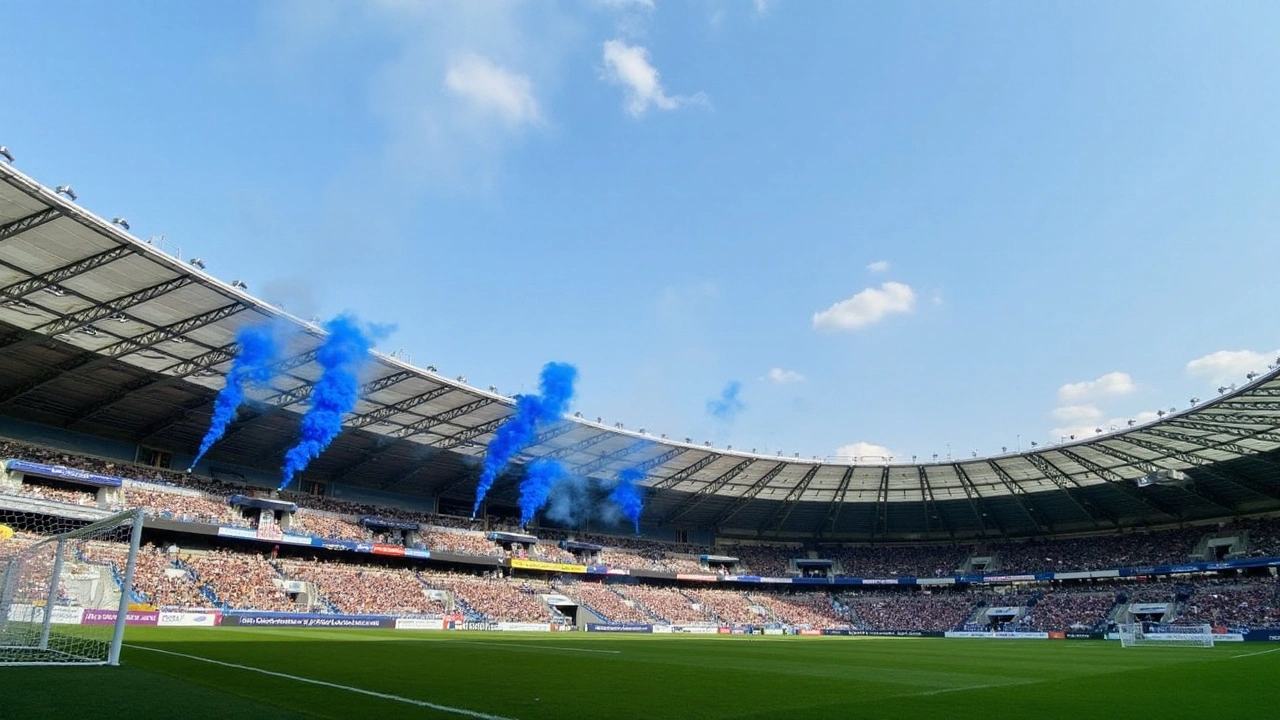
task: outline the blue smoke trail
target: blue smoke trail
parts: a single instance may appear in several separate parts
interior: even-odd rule
[[[643,490],[638,484],[645,474],[637,468],[626,468],[619,473],[618,481],[610,494],[608,499],[620,507],[625,515],[632,521],[636,535],[640,535],[639,522],[640,516],[643,506]]]
[[[477,514],[484,498],[498,476],[507,466],[512,458],[534,440],[539,427],[558,421],[564,413],[573,396],[577,370],[574,366],[566,363],[552,362],[545,365],[540,373],[540,395],[523,395],[516,398],[516,413],[498,428],[493,439],[488,446],[477,488],[473,512],[473,518]]]
[[[344,415],[356,405],[358,398],[358,371],[368,357],[375,338],[366,333],[354,317],[341,315],[326,323],[324,327],[329,334],[317,352],[317,361],[323,369],[321,376],[314,385],[310,399],[311,403],[301,422],[301,440],[286,452],[281,490],[288,486],[296,473],[302,470],[327,447],[340,432]],[[386,332],[375,328],[372,333],[380,335]]]
[[[719,396],[707,401],[706,406],[707,412],[716,419],[723,420],[731,420],[744,409],[745,405],[739,397],[742,385],[739,381],[731,381],[726,384]]]
[[[251,385],[266,386],[276,372],[275,365],[280,359],[281,347],[273,328],[267,325],[241,327],[236,336],[238,350],[226,379],[226,384],[216,397],[210,425],[188,470],[189,472],[225,433],[244,397],[246,386]]]
[[[520,483],[520,493],[519,502],[521,510],[521,526],[527,526],[537,512],[545,505],[552,490],[552,486],[566,474],[562,464],[553,459],[539,459],[527,464],[524,480]]]

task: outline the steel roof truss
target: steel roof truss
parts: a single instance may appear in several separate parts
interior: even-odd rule
[[[1132,481],[1070,450],[1063,448],[1054,450],[1070,459],[1095,475],[1109,482],[1110,486],[1119,490],[1146,507],[1160,514],[1181,520],[1183,516],[1180,510],[1167,507],[1150,495],[1141,493]]]
[[[1012,476],[995,460],[988,460],[986,464],[993,469],[998,477],[1018,506],[1037,528],[1046,533],[1051,533],[1051,527],[1034,514],[1032,510],[1023,499],[1025,492]]]
[[[55,207],[49,207],[13,221],[0,227],[0,242],[17,236],[22,233],[63,216],[61,210]]]
[[[757,461],[752,458],[746,458],[713,480],[705,484],[690,497],[683,501],[667,513],[666,517],[662,519],[662,524],[673,522],[699,506],[710,496],[715,494],[721,488]]]
[[[31,293],[60,283],[66,280],[102,266],[133,253],[133,249],[124,245],[114,247],[52,270],[0,288],[0,295],[14,299],[19,299]]]
[[[452,386],[443,385],[426,392],[400,401],[390,405],[385,405],[367,413],[355,416],[347,424],[350,428],[360,428],[377,423],[391,417],[432,401],[454,390]]]
[[[719,527],[743,509],[748,504],[757,497],[762,490],[786,467],[787,463],[780,462],[749,487],[743,494],[734,499],[730,506],[720,513],[710,524],[714,527]]]
[[[656,490],[662,490],[671,488],[721,458],[722,456],[716,453],[711,453],[697,461],[666,478],[660,480],[652,487]]]
[[[952,467],[968,497],[973,511],[977,519],[983,535],[987,533],[988,520],[995,525],[1000,535],[1008,538],[1008,534],[1000,520],[996,517],[987,513],[983,497],[960,464],[954,463]]]
[[[1031,453],[1024,456],[1032,465],[1051,481],[1088,517],[1095,527],[1101,527],[1102,523],[1098,515],[1103,513],[1114,526],[1119,527],[1119,522],[1117,517],[1100,509],[1095,512],[1092,504],[1082,497],[1078,499],[1071,491],[1073,488],[1080,491],[1080,484],[1073,479],[1069,477],[1042,455],[1035,453]]]
[[[826,533],[833,532],[844,504],[845,499],[849,485],[856,469],[856,465],[850,465],[845,471],[836,492],[833,496],[828,508],[827,515],[824,525]]]
[[[810,484],[821,468],[821,465],[815,464],[808,470],[799,483],[792,487],[779,507],[769,519],[757,529],[757,534],[765,530],[776,530],[783,526],[791,513],[807,490]]]

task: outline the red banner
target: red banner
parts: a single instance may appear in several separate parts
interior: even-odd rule
[[[405,556],[405,548],[399,545],[376,543],[372,547],[371,551],[373,554],[397,556]]]

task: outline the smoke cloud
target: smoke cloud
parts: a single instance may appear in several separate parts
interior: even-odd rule
[[[534,441],[537,429],[560,420],[573,397],[577,371],[576,367],[568,363],[550,362],[541,369],[539,395],[523,395],[516,398],[516,413],[499,427],[487,449],[473,507],[473,518],[478,512],[481,504],[499,474],[507,467],[514,456]]]
[[[297,473],[301,471],[327,447],[341,431],[343,416],[355,407],[358,397],[358,373],[362,365],[368,360],[371,347],[377,339],[387,334],[388,328],[363,328],[358,320],[349,315],[341,315],[323,325],[328,335],[317,352],[317,361],[322,368],[321,376],[314,385],[310,399],[310,406],[301,421],[301,440],[286,452],[280,489],[287,487]]]
[[[524,478],[520,484],[519,504],[521,509],[521,526],[527,526],[534,516],[547,502],[554,485],[567,474],[560,462],[553,459],[540,459],[527,464]]]
[[[627,468],[620,472],[618,481],[610,493],[608,499],[619,507],[623,513],[632,523],[636,534],[640,535],[639,521],[643,506],[643,490],[638,484],[645,474],[637,468]]]
[[[215,399],[211,423],[189,468],[193,468],[225,433],[229,425],[235,418],[237,409],[244,401],[247,386],[267,386],[276,373],[276,365],[280,361],[282,348],[277,332],[271,325],[252,325],[239,329],[236,338],[238,349],[230,370],[226,377],[226,383]]]
[[[736,381],[726,383],[719,396],[708,400],[706,404],[706,411],[713,417],[719,420],[733,420],[746,406],[739,397],[743,383]]]

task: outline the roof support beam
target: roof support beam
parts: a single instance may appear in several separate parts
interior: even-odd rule
[[[1002,522],[994,516],[988,514],[981,494],[966,472],[960,464],[954,463],[952,467],[966,494],[979,525],[981,535],[985,536],[987,532],[988,519],[994,525],[1001,536],[1005,537],[1009,536]]]
[[[816,464],[811,467],[797,484],[790,490],[777,511],[763,524],[757,528],[757,535],[764,531],[773,531],[782,527],[807,490],[809,486],[820,470],[821,465]]]
[[[1273,500],[1280,498],[1273,490],[1261,491],[1250,484],[1235,476],[1217,470],[1218,463],[1212,460],[1188,453],[1165,448],[1171,457],[1198,468],[1198,473],[1210,476],[1232,485]],[[1129,437],[1125,441],[1143,448],[1154,451],[1162,446],[1141,439]],[[1235,512],[1235,505],[1231,502],[1231,508]],[[1220,503],[1206,496],[1211,502]],[[1205,494],[1198,492],[1199,496]]]
[[[656,490],[662,490],[669,489],[695,474],[722,457],[722,456],[716,453],[711,453],[671,475],[658,481],[653,487]]]
[[[384,406],[363,414],[355,416],[348,421],[347,426],[354,428],[360,428],[377,423],[391,417],[432,401],[454,390],[452,386],[442,385],[424,393],[405,399],[393,404]]]
[[[65,316],[34,329],[34,332],[49,336],[54,336],[90,325],[98,320],[115,315],[191,284],[194,280],[189,276],[181,276],[122,296]]]
[[[1231,435],[1241,439],[1254,439],[1265,442],[1280,443],[1280,433],[1270,432],[1266,430],[1246,430],[1235,426],[1227,420],[1223,420],[1221,424],[1184,420],[1177,420],[1164,423],[1161,427],[1166,430],[1171,427],[1188,429],[1211,433]],[[1277,427],[1263,418],[1258,418],[1254,425],[1261,425],[1265,427]],[[1228,418],[1232,416],[1221,416]]]
[[[90,256],[52,270],[0,288],[0,295],[12,299],[19,299],[33,292],[56,285],[68,279],[105,265],[123,257],[133,254],[133,249],[127,246],[121,245],[102,251]]]
[[[719,527],[743,509],[758,496],[761,491],[786,467],[787,463],[781,462],[766,473],[741,495],[734,500],[732,504],[718,515],[710,524],[714,527]]]
[[[662,520],[661,525],[677,520],[702,504],[709,497],[757,461],[748,457],[713,480],[705,484],[690,497],[683,501],[669,512]]]
[[[1166,460],[1171,457],[1189,465],[1198,466],[1203,458],[1192,459],[1184,454],[1175,452],[1166,447],[1134,438],[1125,436],[1114,439],[1158,453],[1162,453],[1166,456],[1156,460]],[[1129,461],[1131,465],[1142,468],[1148,472],[1153,472],[1164,468],[1155,461],[1144,460],[1109,445],[1098,443],[1092,447],[1119,459]],[[1213,493],[1200,491],[1192,486],[1173,486],[1200,499],[1215,505],[1233,514],[1238,514],[1238,510],[1234,502],[1224,498],[1216,497]]]
[[[36,378],[0,391],[0,405],[8,403],[57,380],[66,374],[79,369],[91,369],[102,365],[113,359],[174,337],[179,337],[186,333],[229,317],[246,308],[241,303],[237,302],[142,334],[116,343],[94,353],[86,352],[61,363]]]
[[[1034,514],[1033,510],[1028,506],[1022,496],[1026,493],[1013,477],[995,460],[988,460],[987,465],[993,469],[996,475],[1027,518],[1042,532],[1047,534],[1052,532],[1052,528]]]
[[[599,457],[574,468],[573,474],[585,477],[590,476],[611,464],[628,456],[653,445],[652,441],[639,441],[613,452]],[[663,464],[685,452],[687,448],[677,447],[668,450],[660,455],[632,466],[636,471],[646,475],[648,471]]]
[[[1071,450],[1058,447],[1055,451],[1085,468],[1100,478],[1109,482],[1110,486],[1126,494],[1151,511],[1181,521],[1183,516],[1180,510],[1166,506],[1149,494],[1142,493],[1137,489],[1132,480],[1127,479],[1110,469],[1102,466]]]
[[[450,450],[470,442],[475,438],[494,431],[506,422],[507,418],[498,418],[477,426],[464,429],[454,435],[445,437],[443,441],[434,446],[442,450]]]
[[[1117,516],[1100,508],[1095,508],[1085,497],[1077,498],[1071,489],[1080,490],[1081,486],[1072,478],[1068,476],[1046,458],[1039,454],[1032,453],[1024,456],[1033,466],[1059,487],[1062,491],[1090,520],[1096,528],[1102,525],[1099,515],[1104,515],[1111,524],[1118,528],[1120,524]]]
[[[49,207],[0,226],[0,242],[17,236],[27,231],[63,216],[61,210],[55,207]]]
[[[837,524],[840,513],[844,506],[848,488],[857,466],[852,464],[846,468],[839,485],[829,505],[823,531],[819,534],[825,534],[833,532]]]
[[[937,508],[937,501],[927,475],[926,466],[917,464],[917,471],[921,488],[922,503],[925,507],[925,526],[928,534],[931,516],[937,519],[939,524],[949,537],[955,538],[954,530]]]
[[[871,534],[873,539],[880,533],[887,534],[887,515],[888,487],[890,476],[889,466],[885,465],[882,469],[880,482],[877,493],[874,512],[874,517]]]
[[[494,399],[487,397],[482,397],[458,407],[421,419],[396,431],[392,434],[403,440],[429,431],[436,426],[440,425],[494,403]],[[505,422],[506,417],[498,419]]]

